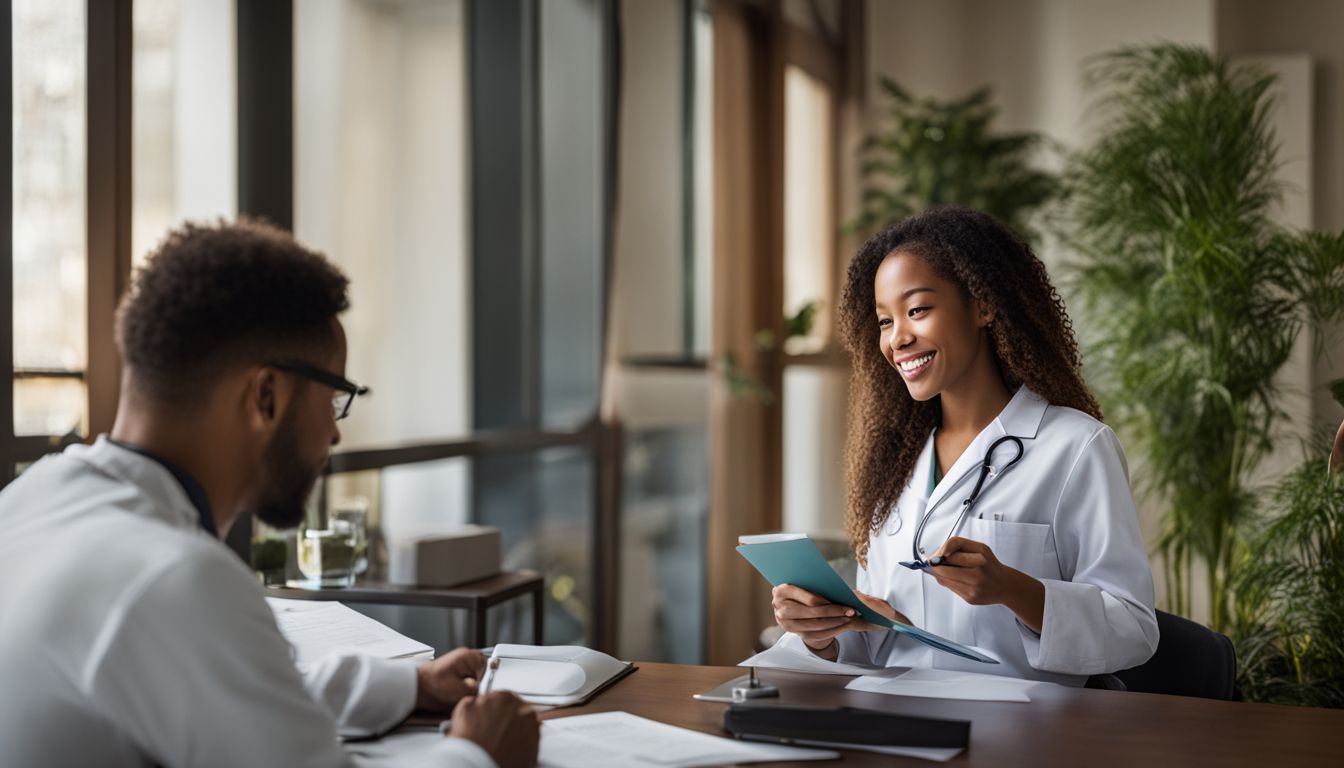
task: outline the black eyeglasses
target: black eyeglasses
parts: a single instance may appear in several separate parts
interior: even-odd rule
[[[347,417],[355,397],[369,394],[371,390],[367,387],[358,385],[344,378],[318,368],[294,361],[278,361],[269,363],[269,366],[290,372],[336,390],[332,398],[333,413],[335,420],[341,420]]]

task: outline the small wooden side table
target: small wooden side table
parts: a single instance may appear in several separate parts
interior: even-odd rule
[[[278,598],[366,603],[388,605],[423,606],[451,609],[464,609],[470,611],[470,635],[473,648],[486,647],[486,613],[489,608],[525,594],[532,594],[533,620],[533,644],[543,645],[544,579],[541,574],[531,571],[513,571],[450,588],[434,588],[397,585],[379,581],[358,581],[350,588],[316,588],[281,586],[267,587],[267,594]]]

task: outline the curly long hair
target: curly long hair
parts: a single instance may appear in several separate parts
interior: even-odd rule
[[[965,295],[991,311],[994,319],[988,328],[993,357],[1010,393],[1023,384],[1052,404],[1074,408],[1101,419],[1100,407],[1081,376],[1081,361],[1070,320],[1043,264],[1024,240],[993,217],[967,208],[946,207],[929,210],[888,227],[863,244],[849,265],[839,311],[840,336],[853,361],[846,471],[849,486],[845,530],[860,562],[866,565],[870,534],[881,529],[912,474],[916,460],[941,417],[940,397],[921,403],[911,397],[898,372],[881,353],[873,286],[878,267],[889,254],[898,251],[924,258],[939,275],[959,286]]]

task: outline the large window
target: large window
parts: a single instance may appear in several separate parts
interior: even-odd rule
[[[14,383],[13,425],[15,436],[82,434],[86,430],[87,406],[84,373],[87,361],[85,234],[86,156],[85,3],[81,0],[17,0],[12,4],[13,86],[13,319]]]
[[[131,6],[90,5],[80,0],[17,0],[11,4],[12,224],[13,431],[7,430],[6,461],[23,465],[61,444],[109,427],[117,377],[110,355],[112,310],[130,267],[114,232],[129,225],[132,254],[140,258],[166,229],[183,219],[234,215],[235,197],[232,3],[213,0],[138,0],[131,11],[133,56],[116,52],[117,16]],[[121,104],[114,84],[123,74],[107,70],[133,60],[131,104]],[[120,133],[127,107],[134,115],[130,136]],[[119,197],[127,172],[134,180],[132,195]],[[106,59],[90,60],[95,40]],[[94,221],[101,236],[88,240]],[[90,415],[95,402],[100,403],[97,419]],[[120,166],[122,156],[130,157],[131,167]],[[91,352],[98,352],[98,376]]]
[[[15,371],[0,389],[0,407],[13,410],[15,428],[0,433],[1,483],[48,451],[112,427],[119,378],[111,331],[114,308],[135,266],[175,224],[244,214],[266,217],[337,261],[352,279],[348,373],[374,391],[347,423],[320,495],[327,509],[362,497],[389,537],[434,533],[470,521],[502,528],[505,566],[547,572],[547,640],[612,647],[614,515],[603,513],[612,461],[599,418],[609,244],[614,5],[600,0],[300,0],[140,0],[112,3],[77,0],[13,0],[11,19],[12,193],[13,255],[2,270],[14,281],[13,330],[0,349]],[[231,542],[245,552],[247,525],[235,525]]]

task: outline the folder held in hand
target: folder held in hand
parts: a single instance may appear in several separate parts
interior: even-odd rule
[[[831,568],[814,543],[802,533],[775,536],[741,537],[742,544],[736,548],[772,585],[791,584],[818,595],[833,603],[853,608],[866,621],[904,634],[941,651],[984,663],[998,664],[997,660],[979,651],[910,625],[894,621],[874,611],[860,600],[835,570]]]

